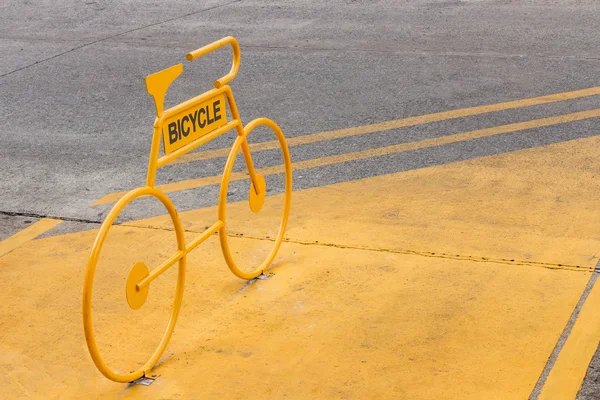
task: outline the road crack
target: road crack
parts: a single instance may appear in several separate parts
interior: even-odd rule
[[[378,247],[349,245],[316,241],[306,241],[288,238],[284,238],[283,242],[307,246],[314,246],[331,247],[341,249],[346,249],[418,256],[422,257],[447,259],[483,263],[489,263],[538,267],[550,269],[590,272],[600,272],[600,264],[594,267],[570,264],[523,260],[514,258],[507,258],[476,256],[470,255],[439,252],[433,252],[405,249],[399,249]],[[275,237],[263,237],[246,235],[241,233],[230,232],[227,236],[243,239],[267,241],[274,242]],[[158,227],[150,225],[144,225],[129,223],[122,224],[122,226],[170,231],[174,231],[173,228]],[[184,231],[194,233],[202,233],[203,231],[188,229],[184,229]]]
[[[32,63],[0,75],[1,78],[50,60],[100,42],[107,41],[111,39],[137,31],[156,26],[201,13],[230,5],[242,1],[240,0],[234,0],[221,4],[206,8],[186,14],[143,26],[118,33],[80,45],[68,50],[41,60],[36,61]]]
[[[335,248],[409,255],[432,258],[437,258],[484,263],[490,263],[527,266],[540,267],[550,269],[556,269],[589,272],[600,272],[600,263],[594,267],[570,264],[522,260],[514,258],[507,258],[476,256],[470,255],[438,252],[434,252],[406,249],[401,249],[367,246],[349,245],[316,241],[307,241],[295,239],[283,238],[283,242],[307,246],[314,246],[331,247]],[[41,219],[46,218],[83,223],[100,225],[103,221],[83,218],[65,217],[55,216],[35,213],[0,211],[1,215],[26,217],[37,218]],[[116,225],[117,226],[168,231],[174,231],[174,228],[142,224],[134,222],[124,222]],[[266,237],[253,236],[235,232],[229,232],[227,236],[243,239],[267,241],[274,242],[276,238],[265,236]],[[183,228],[185,232],[196,233],[202,233],[203,231]],[[219,234],[215,231],[214,235]]]
[[[21,217],[28,217],[41,219],[46,218],[59,220],[76,222],[94,224],[100,224],[104,221],[99,220],[71,217],[56,216],[45,214],[25,212],[20,212],[0,211],[0,214],[3,215]]]

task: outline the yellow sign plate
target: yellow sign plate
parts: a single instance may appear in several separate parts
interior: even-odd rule
[[[169,154],[178,149],[204,136],[214,130],[226,124],[227,120],[225,98],[225,94],[221,94],[205,101],[191,106],[177,114],[166,119],[163,125],[163,135],[164,153]]]

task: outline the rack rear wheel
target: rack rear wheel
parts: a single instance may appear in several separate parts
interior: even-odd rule
[[[83,300],[83,319],[86,342],[93,361],[100,372],[107,378],[117,382],[131,382],[145,375],[157,362],[163,353],[172,335],[178,316],[181,305],[185,280],[186,259],[185,255],[179,259],[178,273],[175,297],[167,326],[157,347],[149,358],[142,366],[135,370],[127,373],[121,373],[112,369],[106,364],[101,355],[95,338],[92,314],[92,298],[96,266],[103,246],[110,229],[121,212],[128,204],[139,197],[152,196],[158,199],[168,211],[175,230],[178,250],[185,250],[184,232],[175,207],[169,198],[161,191],[152,187],[142,187],[129,192],[116,203],[105,219],[96,238],[87,264],[84,281]],[[144,263],[138,261],[131,269],[124,288],[126,301],[132,309],[138,309],[142,307],[148,295],[148,287],[139,289],[135,285],[148,274],[148,269]]]

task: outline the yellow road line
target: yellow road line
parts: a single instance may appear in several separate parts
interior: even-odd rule
[[[358,160],[436,146],[507,133],[587,119],[600,116],[600,109],[586,111],[505,125],[435,138],[371,149],[350,153],[300,161],[293,163],[293,170],[299,170],[306,169],[339,163]],[[222,181],[220,175],[157,185],[157,188],[165,192],[172,192],[218,184]],[[117,192],[106,195],[90,205],[92,206],[114,202],[121,198],[127,192]],[[284,165],[277,165],[260,169],[260,173],[267,175],[278,174],[284,172]],[[247,179],[247,171],[235,172],[231,174],[231,181]]]
[[[590,293],[581,310],[579,317],[575,323],[572,330],[551,371],[538,399],[574,399],[582,385],[588,367],[600,341],[600,299],[600,284],[596,283]]]
[[[452,119],[500,111],[545,104],[596,95],[600,94],[600,86],[592,88],[543,96],[482,106],[440,112],[361,126],[318,133],[289,138],[287,143],[292,146],[376,132],[406,127]],[[171,162],[171,164],[184,163],[228,156],[230,148],[218,149],[186,154]],[[251,151],[261,151],[279,148],[278,140],[250,144]]]
[[[42,234],[63,222],[62,220],[51,219],[49,218],[45,218],[40,220],[10,237],[0,242],[0,256],[3,256],[16,248]]]

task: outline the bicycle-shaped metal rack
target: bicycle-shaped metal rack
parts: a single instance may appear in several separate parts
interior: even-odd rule
[[[281,129],[271,120],[259,117],[243,127],[231,89],[227,84],[237,75],[240,63],[240,48],[234,37],[227,37],[187,54],[186,58],[191,61],[230,43],[233,53],[233,64],[229,73],[214,82],[214,89],[164,111],[164,100],[168,87],[183,72],[183,64],[178,64],[146,77],[147,92],[153,96],[157,112],[150,154],[146,185],[128,192],[114,206],[105,219],[96,238],[86,267],[83,295],[83,320],[86,341],[92,358],[99,371],[109,379],[119,382],[131,382],[145,375],[157,362],[168,344],[177,320],[182,300],[186,270],[186,255],[216,232],[218,232],[223,255],[230,270],[238,277],[249,280],[258,276],[271,264],[281,244],[286,227],[290,208],[292,191],[292,169],[288,146]],[[175,264],[179,265],[176,292],[168,325],[157,348],[145,364],[133,372],[121,374],[110,369],[101,357],[95,338],[92,320],[92,295],[95,271],[102,247],[111,227],[122,210],[135,199],[144,196],[154,196],[166,207],[174,226],[178,251],[150,272],[144,263],[138,262],[131,269],[125,284],[126,299],[131,309],[139,309],[145,303],[151,282]],[[245,272],[238,268],[232,256],[228,242],[226,219],[226,206],[229,182],[235,160],[241,148],[251,183],[249,194],[249,206],[254,213],[259,212],[264,204],[266,192],[265,178],[255,170],[247,139],[248,134],[259,125],[266,125],[274,131],[281,147],[285,168],[285,182],[284,203],[280,228],[271,250],[266,259],[252,272]],[[167,195],[154,186],[157,169],[232,129],[236,129],[238,135],[231,149],[223,173],[218,204],[218,221],[189,243],[185,243],[184,232],[177,210]],[[164,156],[159,157],[161,135],[163,139]],[[233,119],[227,123],[226,104]]]

